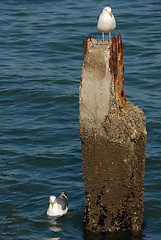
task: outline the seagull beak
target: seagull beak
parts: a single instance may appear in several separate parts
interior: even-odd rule
[[[112,12],[109,12],[109,13],[112,18],[113,13],[112,15]]]
[[[52,208],[54,204],[54,203],[53,201],[52,204]]]

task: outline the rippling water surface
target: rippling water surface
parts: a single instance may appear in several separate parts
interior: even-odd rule
[[[161,143],[161,46],[160,42],[161,36],[161,4],[160,0],[126,1],[100,1],[84,0],[80,1],[68,0],[61,1],[51,0],[39,0],[35,1],[25,0],[1,0],[0,11],[1,32],[0,37],[0,151],[0,210],[0,239],[48,239],[52,240],[63,239],[105,239],[105,236],[96,236],[85,234],[82,226],[84,210],[84,189],[81,165],[81,146],[79,138],[79,127],[78,122],[79,106],[78,101],[80,80],[83,57],[82,40],[90,34],[98,40],[102,37],[96,28],[98,15],[107,4],[111,6],[117,22],[117,27],[113,34],[121,32],[123,40],[125,71],[125,89],[128,100],[142,108],[147,119],[147,126],[148,138],[146,150],[145,197],[145,227],[142,236],[108,236],[108,239],[151,239],[155,240],[161,238]],[[60,194],[63,190],[67,190],[70,204],[70,208],[67,215],[55,220],[46,217],[46,212],[49,194]]]

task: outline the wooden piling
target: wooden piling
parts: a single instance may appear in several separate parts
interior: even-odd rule
[[[80,86],[79,105],[80,109],[79,118],[79,126],[82,151],[82,164],[85,189],[85,210],[84,223],[86,229],[95,232],[136,231],[141,230],[143,225],[144,195],[144,176],[145,162],[146,130],[146,122],[143,111],[138,107],[131,104],[126,98],[124,90],[124,77],[123,52],[121,34],[119,33],[116,40],[114,36],[112,40],[112,45],[101,45],[94,39],[91,36],[83,42],[84,50],[84,58],[82,70],[82,77]]]

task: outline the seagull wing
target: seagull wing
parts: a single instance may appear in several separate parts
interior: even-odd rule
[[[57,202],[60,206],[61,204],[62,210],[63,210],[67,209],[65,208],[68,207],[68,202],[66,198],[61,196],[57,198]]]

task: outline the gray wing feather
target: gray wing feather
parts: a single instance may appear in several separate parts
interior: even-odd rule
[[[68,202],[66,198],[62,197],[58,197],[57,199],[57,203],[61,205],[63,211],[64,209],[65,211],[66,207],[68,207]]]

